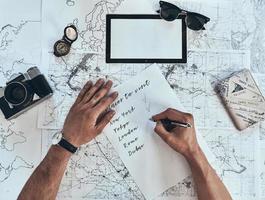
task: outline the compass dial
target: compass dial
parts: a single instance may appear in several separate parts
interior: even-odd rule
[[[57,42],[56,42],[54,46],[54,54],[58,57],[64,56],[68,54],[70,51],[70,44],[69,44],[66,42],[62,40],[61,40]]]

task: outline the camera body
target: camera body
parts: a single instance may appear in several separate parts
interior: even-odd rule
[[[10,81],[6,83],[6,87],[0,87],[0,107],[6,119],[12,119],[18,116],[29,109],[45,100],[51,96],[52,96],[53,92],[49,84],[44,75],[40,73],[39,69],[37,67],[33,67],[28,69],[26,73],[22,73],[13,75]]]

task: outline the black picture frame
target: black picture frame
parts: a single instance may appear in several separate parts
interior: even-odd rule
[[[119,58],[111,58],[111,20],[114,19],[155,19],[164,20],[162,19],[161,19],[160,15],[155,15],[147,14],[149,15],[143,14],[139,15],[133,14],[134,15],[124,14],[107,14],[106,17],[106,63],[187,63],[187,27],[185,21],[185,17],[184,15],[180,15],[177,19],[182,19],[182,58],[180,59],[151,59],[145,58],[147,59],[143,59]]]

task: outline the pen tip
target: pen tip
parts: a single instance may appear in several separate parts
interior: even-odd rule
[[[155,122],[152,117],[149,119],[149,120],[153,122]]]

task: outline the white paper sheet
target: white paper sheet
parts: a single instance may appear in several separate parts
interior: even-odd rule
[[[148,69],[121,86],[114,89],[119,92],[119,98],[113,103],[111,107],[116,110],[117,114],[105,131],[107,135],[137,184],[144,195],[147,199],[152,199],[189,175],[190,175],[190,169],[185,159],[173,150],[153,131],[154,127],[154,123],[150,122],[150,117],[170,107],[183,110],[183,108],[172,89],[164,78],[160,70],[157,65],[151,65]],[[202,137],[198,135],[198,139],[201,143]],[[202,148],[205,150],[205,143]],[[208,148],[207,155],[210,155]]]
[[[178,59],[182,59],[182,20],[178,19],[172,22],[168,22],[164,20],[158,19],[112,19],[111,24],[111,58],[114,59]]]

